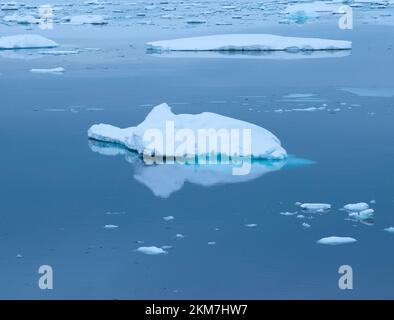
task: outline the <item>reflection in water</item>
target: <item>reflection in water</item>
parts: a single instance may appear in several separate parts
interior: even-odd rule
[[[167,198],[173,193],[179,190],[188,182],[207,187],[219,184],[241,183],[254,180],[267,173],[279,170],[283,168],[302,166],[312,164],[312,161],[290,157],[284,160],[252,160],[250,173],[246,175],[233,175],[233,170],[234,166],[241,166],[241,164],[222,163],[214,164],[184,164],[174,163],[170,164],[150,165],[145,164],[143,158],[135,152],[127,149],[120,145],[89,139],[89,146],[92,151],[108,156],[115,156],[122,155],[133,166],[135,179],[149,188],[156,197]]]
[[[223,58],[252,59],[273,59],[282,60],[305,59],[330,58],[340,58],[349,56],[351,54],[351,50],[319,50],[301,51],[299,50],[295,52],[291,51],[224,51],[226,50],[218,51],[172,51],[158,52],[148,49],[147,53],[153,56],[169,58]]]

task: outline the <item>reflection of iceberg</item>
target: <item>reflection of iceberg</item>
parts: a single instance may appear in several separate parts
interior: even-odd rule
[[[202,165],[198,164],[190,165],[184,165],[176,163],[172,164],[150,165],[146,165],[141,157],[135,152],[131,151],[120,145],[106,142],[101,142],[90,139],[89,144],[92,151],[108,156],[113,156],[122,155],[133,166],[134,172],[134,178],[149,188],[156,197],[167,198],[173,193],[181,189],[187,181],[188,182],[207,187],[221,184],[240,183],[254,180],[267,173],[280,170],[284,167],[294,167],[307,165],[312,163],[311,161],[290,157],[284,160],[253,160],[249,174],[245,175],[233,175],[232,170],[235,164],[221,164],[223,163]]]
[[[311,51],[289,52],[291,51],[173,51],[157,53],[153,51],[148,50],[149,54],[156,57],[173,58],[210,58],[233,59],[262,59],[285,60],[313,59],[324,58],[340,58],[349,56],[352,52],[349,50]]]

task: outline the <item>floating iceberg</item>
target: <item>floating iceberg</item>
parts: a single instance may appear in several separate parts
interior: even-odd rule
[[[63,74],[65,71],[66,70],[62,67],[55,67],[57,68],[41,69],[32,69],[29,71],[33,73],[46,74]]]
[[[351,237],[344,237],[333,236],[329,237],[326,237],[321,239],[317,241],[318,244],[331,245],[337,245],[353,243],[357,241],[357,240]]]
[[[357,212],[369,209],[369,205],[367,203],[361,202],[362,203],[349,204],[345,205],[344,208],[345,210],[352,211],[357,211]]]
[[[193,115],[191,114],[181,114],[177,115],[173,113],[167,104],[163,103],[153,108],[142,123],[135,127],[131,127],[123,129],[107,124],[97,124],[92,126],[88,131],[88,137],[100,141],[115,143],[124,146],[128,149],[137,151],[139,154],[170,157],[192,157],[211,154],[213,152],[217,154],[224,154],[223,150],[230,156],[241,155],[245,157],[252,157],[260,159],[282,160],[288,157],[278,138],[266,129],[250,123],[213,113],[207,112]],[[232,130],[240,130],[243,132],[250,132],[250,144],[243,139],[237,143],[238,148],[234,148],[235,142],[231,139],[220,139],[220,144],[213,146],[209,146],[203,147],[199,140],[190,138],[185,140],[186,130],[190,130],[187,132],[195,137],[200,137],[203,129],[205,133],[215,131],[220,136],[219,132],[225,133],[232,132]],[[164,147],[156,146],[146,137],[147,133],[152,134],[157,133],[156,129],[165,137],[171,136],[170,141],[163,142]],[[186,142],[189,142],[187,148],[183,148]],[[177,136],[181,131],[182,137]],[[172,127],[168,125],[172,122]]]
[[[352,46],[350,41],[321,39],[317,38],[307,38],[287,37],[268,34],[225,34],[223,35],[216,35],[168,40],[151,42],[147,43],[148,49],[154,52],[179,51],[228,51],[232,52],[237,51],[282,51],[295,52],[304,51],[327,50],[350,50]]]
[[[57,43],[51,40],[39,35],[27,34],[23,34],[21,35],[17,35],[0,37],[0,50],[26,49],[45,48],[51,48],[59,46]]]
[[[394,233],[394,227],[390,226],[392,227],[385,228],[384,231],[391,233]]]
[[[160,248],[153,246],[149,246],[151,247],[140,247],[135,251],[140,252],[149,255],[156,255],[165,254],[168,252]]]
[[[301,209],[308,212],[313,213],[320,213],[325,212],[331,209],[331,205],[330,204],[320,203],[305,203],[300,205]]]
[[[357,220],[363,221],[364,220],[369,220],[373,219],[374,210],[372,209],[368,209],[358,212],[353,212],[349,213],[349,217],[353,218]]]

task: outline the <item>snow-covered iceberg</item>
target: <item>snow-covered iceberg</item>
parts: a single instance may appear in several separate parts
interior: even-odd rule
[[[148,42],[148,50],[155,52],[178,51],[228,51],[232,52],[237,51],[286,51],[291,52],[323,50],[350,50],[352,46],[351,41],[337,40],[332,40],[316,38],[309,38],[289,37],[267,34],[225,34],[221,35],[216,35],[168,40]]]
[[[28,34],[21,34],[23,35],[4,36],[0,38],[0,50],[26,49],[45,48],[51,48],[59,46],[57,43],[40,35]]]
[[[31,69],[30,72],[40,74],[55,74],[59,75],[64,73],[65,71],[66,70],[62,67],[55,67],[57,68],[41,69]]]
[[[140,154],[156,156],[175,157],[181,156],[186,158],[214,154],[233,157],[237,156],[250,157],[262,159],[283,160],[288,156],[277,137],[269,131],[256,125],[243,121],[213,113],[205,112],[198,114],[174,114],[169,106],[164,103],[153,108],[144,121],[137,126],[123,129],[107,124],[95,124],[88,131],[88,137],[95,140],[119,144],[131,150],[135,150]],[[215,145],[203,145],[196,137],[200,137],[202,131],[209,134],[213,131],[217,134],[216,141],[221,140]],[[167,139],[158,146],[152,143],[150,137],[158,132]],[[250,133],[250,139],[246,139],[246,133]],[[235,135],[238,131],[238,138],[236,142]],[[227,139],[223,138],[222,134],[227,135]],[[190,139],[184,135],[191,135]]]
[[[331,245],[337,245],[353,243],[357,241],[357,240],[351,237],[347,237],[329,236],[331,237],[326,237],[321,239],[317,241],[318,244]]]

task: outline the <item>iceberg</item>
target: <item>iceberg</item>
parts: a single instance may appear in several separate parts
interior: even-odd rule
[[[230,156],[241,155],[245,157],[253,157],[259,159],[282,160],[287,157],[287,152],[282,146],[278,138],[269,131],[256,125],[243,121],[213,113],[207,112],[196,114],[174,114],[169,106],[165,102],[153,108],[142,123],[135,127],[131,127],[123,129],[107,124],[95,124],[88,131],[88,137],[95,140],[114,143],[121,145],[130,150],[138,151],[139,154],[171,157],[178,156],[191,157],[207,155],[213,152],[217,154],[223,154],[222,150],[227,151]],[[215,147],[211,146],[203,148],[199,144],[197,139],[189,143],[193,145],[185,150],[181,148],[185,141],[173,141],[178,139],[171,139],[172,141],[167,141],[165,148],[161,148],[153,145],[150,141],[146,141],[146,134],[153,129],[159,131],[163,136],[167,136],[176,127],[177,133],[181,130],[191,130],[191,133],[196,137],[200,135],[201,130],[206,130],[206,132],[225,130],[229,131],[234,130],[249,130],[251,136],[250,149],[244,141],[237,143],[238,148],[234,149],[230,144],[235,144],[231,140],[221,139],[220,144]],[[172,123],[174,127],[168,127],[168,123]]]
[[[308,212],[313,213],[319,213],[327,211],[331,209],[331,205],[330,204],[320,203],[305,203],[300,205],[301,209]]]
[[[153,246],[149,246],[151,247],[140,247],[135,251],[140,252],[149,255],[156,255],[165,254],[168,252],[160,248]]]
[[[337,245],[353,243],[357,241],[357,240],[351,237],[347,237],[329,236],[331,237],[326,237],[321,239],[317,241],[318,244],[331,245]]]
[[[29,71],[33,73],[46,74],[63,74],[65,71],[65,69],[61,67],[55,67],[57,68],[41,69],[32,69]]]
[[[349,217],[353,218],[357,220],[363,221],[364,220],[369,220],[373,218],[374,210],[372,209],[368,209],[358,212],[353,212],[349,213]]]
[[[361,211],[369,209],[369,205],[367,203],[363,202],[360,203],[350,204],[345,205],[344,208],[345,210],[350,211]]]
[[[385,228],[384,231],[391,233],[394,233],[394,227],[390,226],[392,227]]]
[[[304,51],[327,50],[350,50],[352,46],[351,41],[321,39],[317,38],[307,38],[289,37],[267,34],[224,34],[220,35],[215,35],[198,37],[184,38],[151,42],[147,42],[148,50],[155,52],[178,51],[227,51],[231,52],[242,51],[282,51],[295,52]]]
[[[28,49],[43,48],[51,48],[59,46],[57,43],[40,35],[26,34],[20,35],[6,36],[0,37],[0,50]]]

